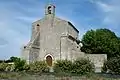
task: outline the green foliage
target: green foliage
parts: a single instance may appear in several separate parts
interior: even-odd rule
[[[68,76],[64,75],[65,76],[58,75],[60,76],[56,76],[56,74],[52,75],[51,76],[51,72],[50,74],[39,75],[35,74],[37,75],[32,74],[28,74],[24,72],[1,72],[0,75],[0,80],[119,80],[119,78],[116,78],[108,77],[107,78],[103,75],[104,76],[96,74],[91,74],[88,76],[89,75],[78,76],[80,75],[73,76],[75,75],[71,76],[73,75]]]
[[[10,57],[10,59],[6,60],[0,60],[0,63],[4,63],[2,62],[6,63],[15,62],[16,59],[17,61],[18,57],[12,57],[14,56]]]
[[[18,78],[20,77],[24,77],[20,75],[22,75],[22,73],[18,74],[20,73],[12,72],[1,72],[0,75],[0,80],[19,80],[17,79],[21,80],[23,80]]]
[[[104,72],[109,71],[109,73],[120,74],[120,57],[115,57],[111,58],[105,63],[103,67],[104,71]]]
[[[94,67],[93,62],[92,64],[89,60],[85,59],[79,59],[75,60],[74,62],[72,62],[68,60],[60,60],[55,63],[54,67],[54,71],[58,73],[62,72],[65,73],[79,74],[82,75],[94,72]]]
[[[23,70],[27,72],[28,70],[29,72],[30,66],[31,65],[26,64],[23,66]]]
[[[1,63],[0,64],[0,71],[5,71],[7,66],[8,66],[7,63],[3,63],[5,62]]]
[[[30,68],[29,71],[32,72],[36,72],[34,73],[41,72],[49,72],[49,69],[46,63],[44,62],[46,61],[37,61],[35,62],[30,64]]]
[[[107,71],[107,61],[104,61],[103,67],[101,68],[101,72],[104,73],[108,72]]]
[[[15,71],[20,71],[24,70],[24,66],[26,63],[26,61],[24,60],[19,59],[21,58],[17,58],[14,62],[15,67]]]
[[[16,57],[12,56],[12,58],[11,56],[9,60],[12,62],[14,62],[20,58]]]
[[[54,71],[57,72],[63,72],[70,73],[70,72],[72,69],[72,62],[68,60],[60,60],[56,61],[56,63],[54,65]]]
[[[73,64],[72,73],[81,74],[82,75],[94,72],[94,64],[89,61],[89,60],[81,58],[82,59],[79,59],[75,60]]]
[[[93,30],[87,31],[85,35],[84,35],[82,39],[83,47],[81,49],[82,51],[90,54],[107,54],[108,58],[118,56],[120,55],[120,40],[115,34],[115,33],[107,29],[96,29],[98,30]]]
[[[5,71],[14,71],[15,69],[15,68],[14,64],[7,64]]]
[[[54,70],[56,73],[60,73],[68,75],[73,73],[76,74],[82,74],[80,75],[90,73],[94,71],[94,67],[92,63],[88,60],[84,59],[78,59],[80,60],[75,60],[74,62],[67,60],[58,60],[54,65]],[[33,63],[28,64],[27,65],[25,60],[23,60],[19,59],[21,58],[17,58],[14,60],[14,64],[2,63],[0,63],[0,71],[22,71],[36,73],[42,73],[49,72],[49,68],[46,63],[45,61],[37,61]]]
[[[12,64],[4,63],[0,63],[0,71],[14,71],[14,65]]]
[[[33,63],[29,64],[26,64],[26,61],[16,57],[13,61],[14,61],[14,64],[2,63],[0,63],[0,71],[24,71],[29,72],[27,71],[36,72],[49,72],[49,68],[48,68],[46,63],[44,62],[46,61],[37,61]]]
[[[14,64],[2,63],[0,63],[0,71],[24,71],[28,72],[26,71],[37,72],[49,72],[49,68],[48,68],[46,63],[44,62],[46,61],[37,61],[33,63],[29,64],[26,63],[26,61],[16,57],[12,57],[11,56],[10,61],[13,61]]]

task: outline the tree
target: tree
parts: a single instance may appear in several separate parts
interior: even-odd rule
[[[108,29],[96,29],[98,30],[93,30],[87,31],[85,35],[84,35],[82,39],[83,47],[81,49],[83,52],[91,54],[107,54],[108,58],[118,56],[120,55],[120,38],[117,37],[114,32],[113,32]]]
[[[109,59],[105,62],[103,67],[102,68],[103,71],[101,72],[107,73],[105,72],[116,74],[120,74],[120,57],[113,57]]]
[[[24,70],[24,65],[25,67],[26,61],[24,60],[19,59],[21,58],[16,58],[16,60],[14,62],[15,67],[15,71],[20,71]]]
[[[12,62],[16,62],[14,61],[18,60],[18,57],[16,57],[12,56],[12,58],[11,56],[9,60]]]

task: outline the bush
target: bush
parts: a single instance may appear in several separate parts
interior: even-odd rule
[[[15,67],[15,71],[23,71],[24,70],[24,66],[26,63],[26,61],[24,60],[22,60],[19,58],[15,60],[14,63]]]
[[[34,73],[41,72],[49,72],[49,69],[46,63],[44,62],[46,61],[37,61],[35,62],[30,64],[30,68],[29,71],[32,72],[36,72]]]
[[[5,71],[14,71],[15,69],[15,68],[14,64],[8,64],[6,67]]]
[[[14,64],[2,63],[0,63],[0,71],[14,71],[15,67]]]
[[[20,58],[15,58],[14,60],[14,64],[2,63],[0,63],[0,71],[24,71],[28,72],[26,71],[37,72],[49,72],[49,68],[48,68],[46,63],[44,62],[46,61],[37,61],[33,63],[29,64],[28,63],[27,65],[25,60],[21,60]]]
[[[104,73],[108,72],[107,71],[107,61],[104,61],[103,67],[101,68],[101,72]]]
[[[82,59],[78,59],[74,61],[72,71],[70,72],[77,74],[81,74],[82,75],[94,72],[94,64],[89,61],[89,60],[81,58]]]
[[[70,73],[70,72],[72,69],[72,62],[68,60],[60,60],[56,61],[56,63],[54,65],[54,71],[57,72],[61,72]]]
[[[92,64],[89,60],[85,59],[78,59],[76,60],[72,63],[71,61],[65,60],[60,60],[55,63],[54,70],[56,72],[60,72],[67,73],[78,74],[82,75],[94,72],[94,67],[93,62]]]
[[[0,63],[0,71],[5,71],[7,66],[8,66],[8,64],[3,62],[4,63]]]
[[[104,72],[107,72],[108,70],[108,73],[119,74],[120,74],[120,57],[112,57],[114,58],[110,58],[106,63],[104,63],[103,69],[105,69]]]
[[[23,66],[23,70],[25,71],[29,71],[30,67],[30,65],[26,64]]]

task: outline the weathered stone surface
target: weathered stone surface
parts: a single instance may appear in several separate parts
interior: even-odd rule
[[[107,55],[105,54],[85,54],[85,57],[89,59],[89,61],[90,59],[92,63],[93,62],[95,66],[95,72],[101,72],[101,67],[102,67],[105,60],[107,60]]]
[[[92,61],[91,57],[92,58],[96,59],[97,58],[91,55],[84,55],[86,54],[80,51],[81,45],[80,47],[78,37],[79,31],[72,25],[73,24],[69,22],[56,17],[55,14],[55,9],[54,5],[47,5],[45,9],[45,14],[44,18],[43,18],[32,23],[32,34],[30,42],[22,49],[22,58],[28,61],[28,63],[31,62],[42,60],[46,60],[46,59],[47,56],[51,56],[53,62],[59,59],[59,60],[62,59],[74,60],[81,57],[89,57]],[[103,59],[101,55],[97,55],[97,57],[101,57],[99,58]],[[103,62],[102,60],[101,62]],[[95,64],[97,64],[96,62]]]

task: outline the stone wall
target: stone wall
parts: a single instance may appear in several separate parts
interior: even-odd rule
[[[40,48],[39,59],[44,59],[45,55],[50,54],[56,59],[60,59],[60,44],[61,46],[60,42],[64,43],[65,44],[66,44],[64,39],[65,38],[60,36],[65,36],[66,30],[67,30],[66,27],[66,23],[63,21],[52,16],[46,16],[42,22],[40,22]],[[53,22],[51,22],[51,19],[54,18]],[[64,53],[65,51],[67,49],[64,49]],[[63,48],[63,45],[62,46]],[[63,52],[63,49],[62,50]]]
[[[26,60],[29,65],[29,56],[30,48],[25,48],[24,45],[21,49],[22,53],[21,51],[21,59],[22,59]]]
[[[48,5],[45,10],[45,17],[32,23],[32,34],[30,42],[30,46],[25,46],[28,47],[22,50],[22,55],[23,59],[24,59],[31,62],[38,60],[42,60],[46,59],[47,56],[51,56],[53,61],[55,61],[61,59],[75,60],[76,59],[82,57],[88,58],[95,64],[96,70],[97,72],[97,67],[99,72],[101,70],[99,70],[103,65],[103,63],[107,58],[105,54],[86,54],[82,52],[81,51],[80,49],[81,47],[77,41],[78,41],[78,37],[79,31],[68,21],[63,20],[59,18],[55,17],[55,9],[54,5]],[[51,13],[49,13],[48,8],[49,7],[51,7]]]
[[[71,25],[68,24],[68,21],[63,20],[58,18],[53,15],[48,15],[44,17],[44,18],[33,23],[32,26],[34,30],[31,31],[33,31],[32,34],[32,41],[34,37],[37,31],[36,31],[37,29],[35,28],[39,27],[36,25],[39,25],[40,39],[39,38],[40,42],[39,40],[40,44],[39,59],[40,60],[44,59],[45,55],[50,54],[56,59],[56,60],[61,58],[62,59],[66,59],[68,58],[70,54],[69,55],[68,47],[72,47],[70,46],[74,47],[74,45],[76,49],[75,50],[76,52],[77,46],[78,45],[74,42],[71,41],[70,43],[72,42],[73,46],[72,45],[68,45],[69,43],[67,42],[68,38],[67,40],[67,34],[69,34],[73,36],[73,37],[77,39],[78,38],[78,34],[79,32],[74,29],[71,23]],[[73,50],[71,49],[70,49],[71,51]]]
[[[105,54],[85,54],[85,58],[89,59],[90,61],[94,63],[95,67],[95,72],[101,72],[101,68],[103,65],[105,60],[107,60],[107,55]]]

